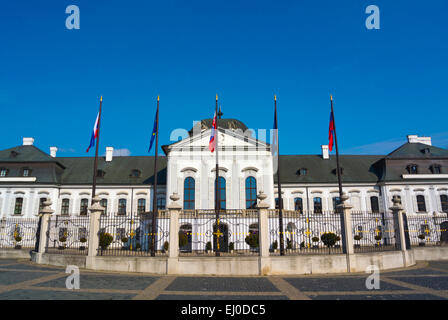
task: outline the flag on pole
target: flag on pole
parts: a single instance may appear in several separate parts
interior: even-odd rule
[[[211,135],[209,143],[209,150],[212,152],[214,152],[216,144],[216,139],[215,139],[217,124],[217,116],[216,112],[215,112],[212,125],[211,131]]]
[[[331,110],[330,118],[329,131],[329,151],[332,151],[333,146],[334,134],[334,123],[333,110]]]
[[[94,146],[95,146],[95,141],[98,137],[98,128],[99,118],[100,114],[98,113],[94,126],[93,131],[91,138],[89,147],[87,148],[86,152],[89,152],[90,148]]]
[[[271,153],[274,158],[278,157],[278,126],[277,115],[276,100],[276,96],[274,96],[275,104],[274,119],[272,139],[271,148]],[[275,169],[274,173],[276,171]]]
[[[152,148],[155,138],[157,134],[157,127],[158,115],[158,107],[156,113],[154,123],[154,125],[151,137],[150,144],[148,152],[150,152]]]

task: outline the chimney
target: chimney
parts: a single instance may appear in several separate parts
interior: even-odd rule
[[[33,145],[34,141],[34,138],[30,137],[24,137],[23,140],[23,146],[29,145]]]
[[[321,145],[322,153],[322,158],[325,159],[329,159],[329,146],[327,145]]]
[[[106,147],[106,162],[111,162],[113,158],[113,156],[114,148],[112,147]]]
[[[56,147],[50,147],[50,153],[51,157],[54,157],[52,158],[56,157],[56,152],[57,154],[58,148]]]
[[[431,137],[420,137],[417,135],[408,135],[407,138],[409,143],[421,143],[427,145],[432,146]]]

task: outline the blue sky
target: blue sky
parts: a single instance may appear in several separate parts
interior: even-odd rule
[[[155,114],[156,98],[160,94],[160,144],[168,144],[171,131],[177,128],[191,129],[193,121],[213,116],[215,93],[219,95],[225,118],[237,118],[253,129],[271,129],[273,122],[273,95],[278,94],[280,154],[320,154],[320,145],[328,143],[329,95],[333,94],[340,152],[348,154],[385,154],[404,143],[406,134],[431,135],[435,146],[448,147],[447,111],[448,65],[448,27],[446,23],[447,1],[380,0],[238,1],[185,1],[118,1],[105,1],[4,1],[0,13],[0,106],[2,113],[0,149],[20,145],[23,136],[35,137],[37,146],[48,153],[50,145],[59,147],[58,156],[85,156],[98,106],[99,96],[103,95],[103,116],[100,146],[104,153],[106,145],[121,149],[123,154],[146,155]],[[80,7],[80,30],[67,30],[65,8],[72,3]],[[372,3],[380,8],[380,30],[367,30],[365,8]]]

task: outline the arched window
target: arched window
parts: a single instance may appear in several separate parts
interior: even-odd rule
[[[443,212],[448,212],[448,196],[446,195],[442,195],[440,196],[441,204],[441,208]]]
[[[332,200],[333,205],[333,209],[336,213],[337,210],[339,210],[337,206],[340,204],[341,204],[341,202],[340,197],[336,196],[338,197],[333,197]]]
[[[370,199],[371,209],[372,213],[378,213],[379,211],[379,201],[377,196],[371,196]]]
[[[245,182],[246,194],[246,208],[249,209],[254,209],[256,206],[256,201],[257,203],[256,197],[257,187],[256,183],[256,179],[253,177],[248,177]]]
[[[295,211],[298,211],[299,213],[303,213],[303,199],[301,198],[295,198],[294,201],[294,207]]]
[[[194,210],[195,208],[195,180],[191,177],[187,177],[184,182],[184,209],[187,210]]]
[[[417,206],[418,212],[426,212],[425,197],[422,195],[417,195]]]
[[[80,215],[87,215],[88,201],[88,199],[84,198],[85,199],[81,199],[80,208]]]
[[[64,199],[62,200],[61,209],[61,215],[69,215],[69,204],[70,200],[68,199]]]
[[[226,179],[222,177],[219,177],[218,182],[219,201],[219,208],[222,209],[226,209]],[[216,196],[216,191],[215,193],[215,198]],[[216,185],[215,183],[215,187],[216,189]]]
[[[22,213],[23,202],[23,198],[16,198],[15,202],[14,213],[16,215],[21,215]]]
[[[137,208],[137,213],[139,213],[140,214],[145,212],[146,210],[146,199],[140,198],[142,199],[138,199]]]
[[[314,213],[322,213],[322,199],[320,197],[316,197],[314,198],[313,199],[314,209]]]
[[[127,200],[123,198],[121,199],[119,199],[118,208],[118,214],[121,215],[126,215],[126,210]]]

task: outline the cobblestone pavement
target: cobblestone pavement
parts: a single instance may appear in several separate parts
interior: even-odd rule
[[[365,285],[368,274],[321,275],[254,277],[215,277],[158,276],[143,274],[117,273],[80,270],[80,289],[71,290],[67,289],[65,283],[69,274],[65,273],[65,268],[37,265],[24,259],[0,259],[0,300],[33,300],[37,299],[64,300],[90,300],[99,299],[104,300],[123,299],[178,300],[362,300],[370,299],[389,300],[393,299],[406,300],[433,300],[448,299],[448,261],[420,262],[413,268],[380,272],[380,290],[368,290]]]

